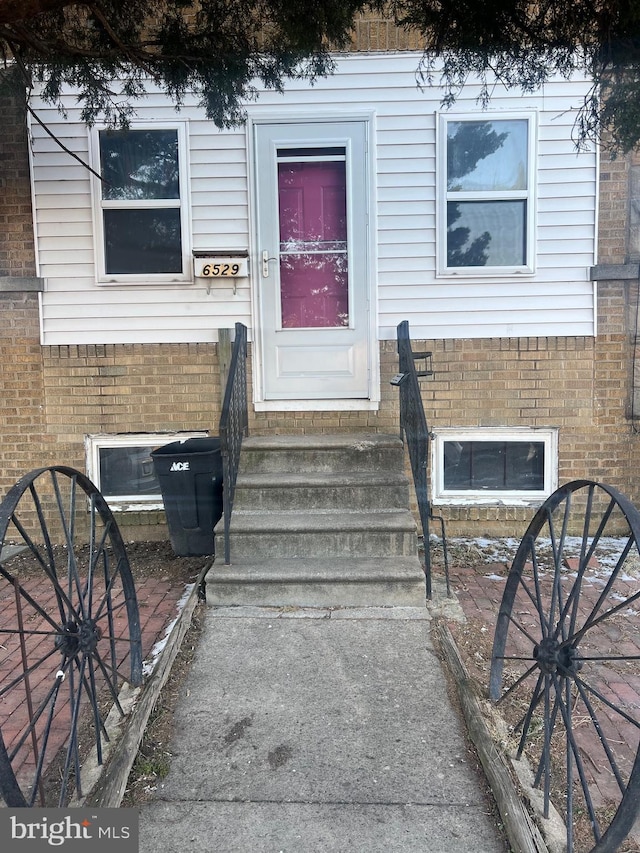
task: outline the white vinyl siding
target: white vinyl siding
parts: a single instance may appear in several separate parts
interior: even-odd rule
[[[288,82],[284,95],[266,91],[249,108],[252,118],[304,120],[304,116],[336,118],[363,110],[374,114],[372,148],[377,217],[374,232],[375,254],[371,266],[378,292],[378,337],[393,340],[398,322],[407,319],[414,338],[468,338],[573,335],[595,334],[595,298],[588,271],[595,261],[597,152],[577,152],[572,141],[574,115],[589,85],[583,81],[551,81],[540,95],[496,90],[490,105],[491,116],[537,112],[535,274],[493,277],[465,275],[464,281],[438,278],[436,268],[436,127],[441,95],[436,87],[419,90],[414,79],[419,53],[350,55],[338,59],[336,73],[311,87],[303,81]],[[208,342],[237,320],[252,325],[251,278],[151,286],[122,285],[98,286],[91,222],[90,174],[52,141],[37,124],[32,124],[33,171],[39,274],[47,280],[41,303],[44,344],[99,343]],[[188,125],[188,160],[192,249],[197,252],[249,253],[250,277],[259,268],[258,249],[251,242],[250,166],[245,128],[219,131],[193,103],[186,103],[177,117]],[[40,117],[76,153],[87,161],[89,140],[72,93],[67,97],[68,120],[43,103],[33,103]],[[138,121],[176,124],[176,111],[158,91],[136,106]],[[477,87],[469,85],[449,115],[476,113]]]

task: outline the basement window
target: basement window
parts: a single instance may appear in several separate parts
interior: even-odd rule
[[[443,429],[436,432],[432,446],[433,502],[440,504],[481,504],[538,505],[557,488],[557,429],[496,429]]]
[[[197,432],[139,433],[86,435],[85,439],[86,465],[88,476],[101,492],[112,510],[117,511],[163,510],[162,498],[151,455],[152,451],[174,441],[195,437],[208,437],[208,431]]]

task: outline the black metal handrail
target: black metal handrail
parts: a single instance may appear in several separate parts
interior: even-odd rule
[[[439,521],[441,525],[447,595],[450,594],[447,550],[444,529],[444,518],[433,515],[428,495],[428,475],[427,471],[430,434],[427,423],[418,378],[434,374],[431,365],[431,352],[413,352],[411,345],[408,321],[402,321],[397,328],[397,346],[399,358],[399,373],[391,379],[392,384],[398,386],[400,395],[400,431],[408,449],[424,543],[426,584],[427,596],[431,598],[432,592],[430,537],[430,521],[434,519]],[[415,361],[423,361],[422,370],[417,370]]]
[[[235,337],[227,380],[219,425],[219,433],[223,466],[223,509],[224,531],[224,558],[226,566],[230,564],[230,541],[229,530],[243,437],[248,434],[248,416],[246,370],[247,346],[247,327],[241,323],[235,323]]]

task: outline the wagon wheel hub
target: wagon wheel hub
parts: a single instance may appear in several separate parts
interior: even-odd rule
[[[576,647],[566,645],[553,638],[546,637],[542,639],[540,643],[534,646],[533,655],[539,667],[544,673],[551,674],[558,673],[562,675],[575,675],[581,667],[578,657],[578,651]]]
[[[100,627],[91,618],[83,621],[70,620],[64,623],[55,642],[56,648],[62,652],[67,658],[71,658],[80,653],[87,655],[94,652],[102,635]]]

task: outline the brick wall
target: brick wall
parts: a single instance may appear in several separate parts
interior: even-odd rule
[[[626,416],[629,341],[621,331],[624,324],[624,287],[610,285],[606,298],[609,308],[607,330],[597,338],[542,338],[439,341],[414,341],[414,349],[433,349],[434,378],[422,380],[425,409],[430,427],[538,426],[559,428],[560,482],[581,478],[601,480],[617,487],[640,503],[640,497],[632,463],[636,444]],[[216,432],[220,409],[219,369],[216,345],[139,346],[47,347],[43,350],[43,397],[45,401],[48,464],[64,459],[81,470],[84,466],[83,438],[86,433],[208,429]],[[398,434],[398,392],[388,381],[398,368],[395,341],[381,343],[383,401],[378,412],[324,412],[250,413],[251,434],[378,431]],[[449,535],[521,535],[532,514],[532,509],[503,507],[442,507]],[[119,519],[132,538],[165,538],[160,514],[128,513]]]
[[[379,12],[369,11],[362,13],[355,23],[352,40],[351,49],[358,51],[384,51],[407,50],[420,50],[422,46],[422,40],[419,33],[414,30],[410,31],[400,29],[387,19],[381,16]]]
[[[640,293],[640,271],[638,265],[640,258],[640,151],[633,151],[625,157],[612,158],[604,144],[601,153],[600,182],[600,222],[598,246],[599,264],[613,264],[626,271],[627,279],[620,281],[600,281],[598,285],[599,331],[606,332],[613,319],[617,325],[617,330],[621,338],[618,342],[618,351],[608,351],[604,360],[610,364],[617,359],[625,363],[619,367],[619,376],[625,387],[624,417],[615,424],[618,431],[629,432],[630,466],[636,465],[640,448]],[[607,399],[607,389],[601,385],[602,395]],[[608,395],[614,393],[608,388]]]
[[[35,257],[33,239],[31,195],[29,175],[28,145],[25,108],[16,97],[0,96],[0,114],[2,118],[0,125],[0,276],[35,276]]]
[[[624,263],[627,254],[630,165],[630,159],[625,157],[612,159],[603,146],[600,161],[600,197],[598,257],[601,264]]]
[[[601,481],[619,488],[640,504],[640,492],[632,463],[636,445],[627,420],[629,344],[626,335],[613,332],[596,338],[531,338],[414,342],[414,349],[433,349],[434,378],[422,381],[425,410],[431,427],[553,427],[559,429],[559,484],[583,478]],[[521,536],[533,513],[533,509],[520,507],[445,507],[437,508],[446,520],[448,535],[465,535],[472,531],[479,535]],[[611,288],[610,301],[623,298],[623,288]],[[616,306],[617,313],[624,318],[624,311]]]
[[[622,281],[600,284],[601,334],[596,338],[548,338],[414,341],[415,350],[433,349],[434,378],[422,380],[425,409],[430,427],[538,426],[559,428],[560,483],[579,478],[597,479],[618,487],[640,505],[640,493],[634,472],[639,440],[630,427],[628,415],[632,343],[626,331],[628,287]],[[85,465],[83,440],[86,433],[135,432],[217,428],[220,410],[220,372],[216,345],[167,345],[39,347],[36,296],[3,294],[0,327],[0,346],[3,360],[1,413],[3,425],[1,488],[3,493],[25,472],[36,466],[65,463],[83,470]],[[383,401],[378,412],[334,412],[250,413],[251,433],[380,431],[398,434],[398,392],[388,381],[398,368],[395,341],[381,343]],[[500,507],[442,507],[449,535],[521,535],[532,513],[531,509]],[[129,538],[167,538],[160,513],[126,513],[119,519]]]
[[[211,430],[215,435],[220,414],[220,372],[216,345],[210,344],[166,345],[108,345],[52,346],[42,348],[43,391],[50,464],[64,460],[73,467],[85,470],[84,435],[104,433],[157,432],[180,430]],[[118,521],[127,537],[137,539],[168,539],[162,512],[128,512],[119,514]]]
[[[0,294],[0,422],[2,426],[0,449],[0,496],[24,474],[32,469],[41,465],[44,454],[44,430],[45,416],[43,404],[43,385],[41,351],[39,339],[38,303],[36,294]]]
[[[31,198],[25,110],[17,98],[2,96],[0,100],[0,210],[0,278],[12,276],[12,290],[5,291],[0,288],[0,422],[2,426],[0,449],[0,496],[24,474],[42,463],[45,446],[42,368],[39,338],[38,294],[20,289],[20,279],[35,276],[35,258],[31,212]]]

